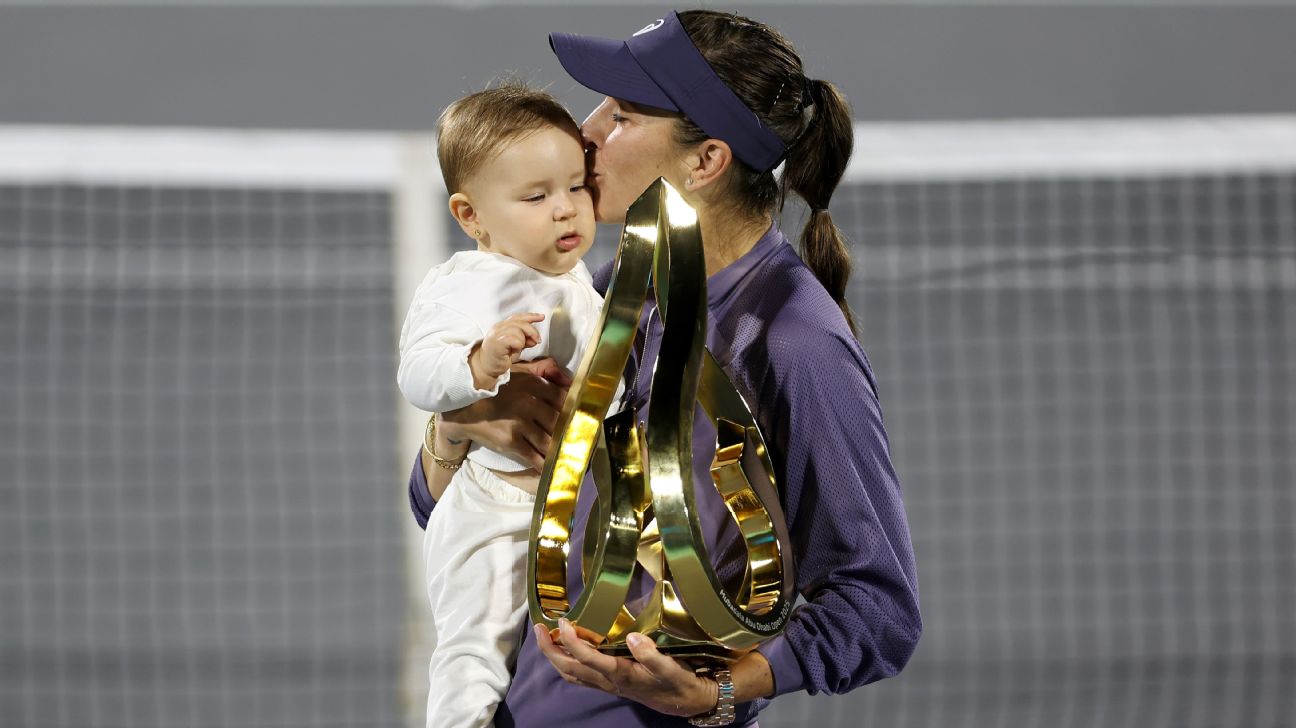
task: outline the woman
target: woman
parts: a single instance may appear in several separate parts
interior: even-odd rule
[[[795,609],[784,632],[733,663],[728,680],[700,676],[631,634],[632,659],[602,655],[576,638],[569,625],[563,625],[561,646],[535,625],[525,635],[508,698],[495,717],[497,726],[661,726],[726,723],[731,690],[734,725],[752,726],[768,698],[798,690],[839,693],[897,673],[910,658],[921,630],[912,548],[870,366],[856,339],[845,292],[850,263],[844,243],[826,208],[847,164],[852,146],[852,115],[842,95],[828,82],[807,79],[791,45],[771,28],[738,16],[708,11],[689,11],[657,20],[626,41],[551,34],[551,46],[576,81],[607,96],[583,124],[599,220],[621,222],[629,205],[656,177],[665,176],[698,211],[708,278],[709,346],[752,408],[772,453],[796,558],[798,591],[807,601]],[[541,468],[564,393],[560,379],[539,362],[492,398],[436,418],[435,434],[412,472],[409,498],[421,524],[447,484],[450,468],[473,440],[519,455]],[[741,578],[743,545],[724,517],[723,504],[710,486],[706,440],[713,433],[699,420],[695,442],[699,511],[723,579]],[[773,220],[787,189],[800,194],[812,210],[797,257]],[[653,361],[661,338],[661,319],[650,300],[636,340],[639,361]],[[646,417],[649,378],[630,375],[630,405]],[[577,520],[571,551],[580,554],[583,521]],[[601,291],[608,285],[610,266],[595,277]],[[772,169],[785,161],[781,188]],[[651,585],[632,584],[632,598]]]

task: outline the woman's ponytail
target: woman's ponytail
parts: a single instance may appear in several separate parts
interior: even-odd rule
[[[801,257],[840,307],[853,333],[857,333],[853,316],[846,298],[846,289],[851,270],[851,261],[843,233],[834,223],[827,208],[834,192],[846,170],[853,147],[853,126],[851,113],[845,98],[833,84],[819,80],[806,80],[806,109],[810,114],[809,124],[790,149],[783,175],[783,185],[803,198],[811,211],[801,237]]]
[[[757,170],[739,162],[730,180],[730,196],[739,213],[765,215],[780,212],[788,189],[805,199],[812,211],[801,238],[801,256],[843,311],[853,333],[854,321],[845,296],[851,265],[843,234],[833,222],[826,208],[846,169],[853,146],[853,123],[850,108],[843,94],[829,82],[806,79],[802,61],[788,40],[769,26],[734,14],[708,10],[689,10],[678,15],[691,40],[718,76],[767,127],[789,146],[781,181],[777,180],[772,170]],[[676,127],[675,142],[685,149],[710,137],[687,118],[681,118]]]

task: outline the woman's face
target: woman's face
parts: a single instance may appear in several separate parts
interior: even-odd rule
[[[678,188],[685,171],[683,155],[672,140],[676,116],[668,111],[638,106],[606,96],[602,103],[590,113],[581,126],[587,152],[586,164],[590,174],[588,181],[594,192],[596,220],[607,223],[623,223],[628,206],[658,177],[665,177]]]

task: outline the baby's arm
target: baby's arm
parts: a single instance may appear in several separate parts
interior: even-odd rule
[[[469,359],[470,355],[488,334],[475,318],[455,308],[453,297],[459,289],[440,285],[445,282],[429,276],[416,294],[402,327],[399,351],[398,385],[404,398],[418,408],[431,412],[442,412],[461,408],[496,394],[500,385],[508,381],[508,375],[495,377],[487,387],[478,387]]]
[[[493,389],[499,378],[509,371],[510,367],[519,360],[523,350],[539,345],[541,337],[534,324],[544,320],[544,313],[523,313],[513,315],[494,325],[477,345],[472,348],[468,361],[475,387],[480,390]]]

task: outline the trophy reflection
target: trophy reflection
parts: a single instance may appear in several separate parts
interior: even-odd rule
[[[643,633],[665,654],[709,662],[730,661],[782,630],[792,609],[794,577],[790,543],[767,449],[748,406],[704,344],[707,324],[705,263],[696,213],[664,178],[658,180],[629,208],[601,318],[565,401],[540,481],[530,535],[528,563],[528,602],[532,621],[552,628],[565,616],[609,654],[629,656],[625,634]],[[739,585],[727,590],[713,569],[697,514],[693,476],[694,417],[699,404],[716,429],[716,448],[709,475],[745,545],[745,567]],[[651,283],[664,329],[658,357],[638,364],[639,377],[652,377],[646,427],[638,427],[631,408],[605,419],[630,354]],[[578,494],[588,469],[597,494],[587,522],[580,561],[583,589],[573,601],[568,594],[568,567]],[[647,599],[626,605],[630,584],[641,572],[656,582]]]

